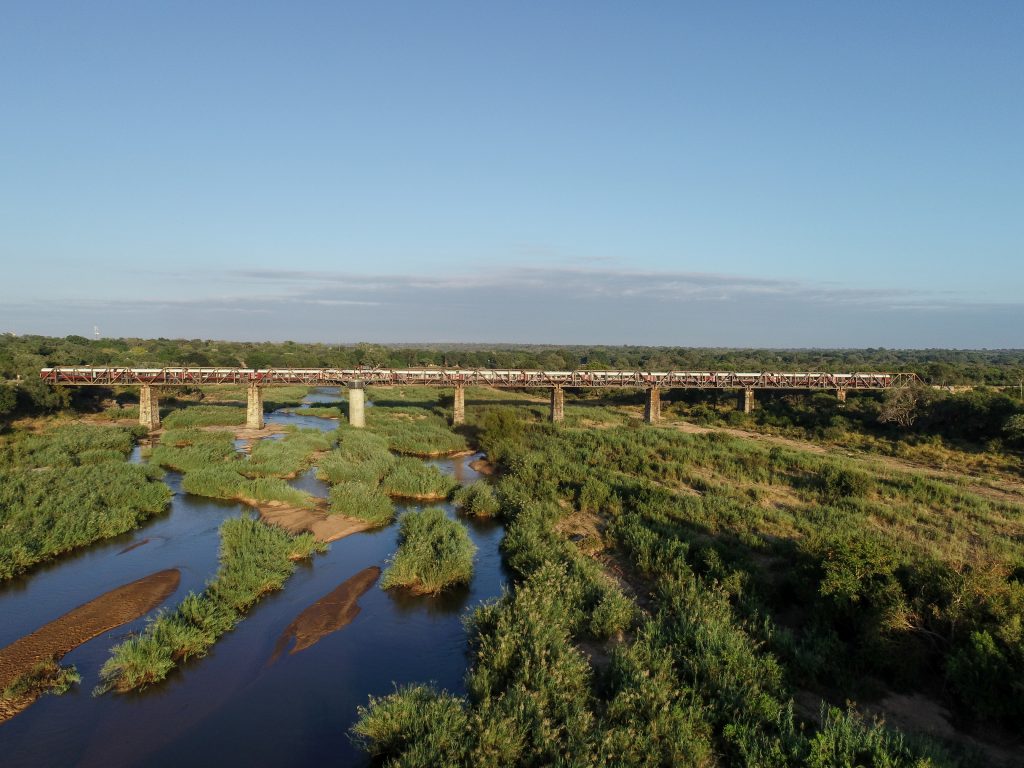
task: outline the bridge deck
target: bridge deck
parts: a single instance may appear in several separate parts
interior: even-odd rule
[[[138,368],[116,367],[55,367],[41,369],[40,379],[55,385],[123,385],[187,386],[239,384],[263,386],[284,385],[343,386],[358,383],[377,386],[451,386],[464,385],[506,388],[549,387],[583,388],[785,389],[837,390],[856,389],[884,389],[907,386],[920,380],[912,373],[876,373],[776,372],[593,370],[558,371],[505,369],[420,368],[400,369],[265,368],[261,369],[199,367]]]

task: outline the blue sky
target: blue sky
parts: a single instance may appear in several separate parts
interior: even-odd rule
[[[339,341],[476,341],[764,346],[1024,346],[1024,4],[1016,2],[774,3],[127,3],[4,3],[0,16],[0,331],[119,335]]]

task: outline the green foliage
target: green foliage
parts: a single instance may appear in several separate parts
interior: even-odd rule
[[[931,756],[909,746],[901,735],[893,733],[877,721],[868,725],[854,709],[843,711],[833,707],[822,707],[822,727],[811,739],[807,755],[803,763],[809,768],[928,768],[946,763],[949,758],[944,758],[936,751],[937,762]]]
[[[463,436],[451,430],[442,414],[418,407],[389,406],[379,406],[367,409],[367,428],[385,437],[391,450],[401,454],[420,456],[431,456],[451,454],[467,450],[468,446]]]
[[[974,716],[982,720],[992,719],[1018,723],[1024,715],[1024,649],[1020,624],[1018,620],[1014,627],[1001,627],[1003,633],[1012,633],[1014,637],[1006,637],[1002,643],[987,630],[975,631],[951,654],[947,664],[947,677],[957,694],[968,706]]]
[[[206,431],[193,428],[166,430],[151,455],[151,462],[167,468],[187,472],[207,469],[237,458],[233,437],[230,433],[221,431]]]
[[[310,495],[291,486],[283,479],[266,477],[249,479],[234,470],[244,462],[234,462],[214,465],[188,472],[183,476],[182,487],[187,493],[214,498],[259,502],[279,501],[294,506],[308,508],[314,506],[315,500]]]
[[[895,546],[874,527],[880,518],[896,523],[909,504],[916,525],[933,515],[945,525],[952,507],[973,515],[993,514],[989,505],[940,483],[904,477],[864,475],[840,460],[760,447],[721,436],[693,436],[651,429],[589,432],[517,425],[497,414],[485,414],[481,441],[492,459],[500,455],[504,474],[495,489],[507,527],[502,549],[519,582],[514,592],[475,613],[470,626],[474,659],[463,700],[420,687],[370,702],[356,728],[365,747],[392,765],[732,765],[743,766],[840,765],[903,766],[958,765],[960,761],[899,737],[877,724],[866,725],[855,712],[827,714],[819,730],[796,722],[789,699],[787,663],[813,643],[835,638],[830,665],[872,665],[876,675],[889,667],[849,651],[864,639],[892,643],[912,611],[908,599],[945,600],[944,589],[965,594],[1001,594],[998,578],[956,582],[936,559]],[[607,519],[607,535],[655,591],[643,615],[590,558],[560,533],[572,508]],[[773,611],[775,594],[755,591],[778,582],[778,600],[812,605],[814,619],[794,648],[791,630],[779,636],[763,612]],[[633,640],[613,647],[609,670],[595,677],[576,645],[633,628]],[[787,515],[750,502],[753,486],[785,490],[800,510]],[[1017,604],[1010,597],[986,609],[1005,618],[1003,636],[993,644],[1005,660]],[[785,562],[784,576],[755,583],[749,576],[755,562]],[[990,662],[976,678],[986,680],[999,656],[974,652]],[[418,708],[435,714],[436,723],[417,716]],[[1007,680],[1020,679],[1011,666],[1002,672]],[[962,610],[955,620],[960,625],[973,620]],[[770,529],[776,545],[756,534]]]
[[[168,428],[175,429],[186,427],[217,426],[235,426],[244,424],[246,420],[246,413],[244,408],[233,406],[193,405],[186,408],[174,410],[163,419],[163,425]]]
[[[294,429],[287,432],[281,440],[260,440],[253,448],[249,459],[240,470],[244,474],[251,477],[293,477],[307,467],[316,453],[329,451],[333,447],[335,439],[333,434],[314,429]]]
[[[466,513],[478,517],[493,517],[499,513],[499,503],[490,484],[484,481],[477,481],[457,489],[453,497],[453,502]]]
[[[430,500],[447,498],[457,486],[456,481],[451,477],[442,473],[436,466],[426,464],[416,458],[404,457],[397,460],[382,481],[381,486],[384,492],[391,496],[403,498],[424,499]]]
[[[447,517],[443,509],[429,508],[419,512],[408,512],[401,517],[399,547],[381,578],[381,588],[405,587],[418,594],[435,594],[450,586],[469,582],[472,577],[475,548],[465,527],[460,523]]]
[[[364,430],[347,429],[339,431],[339,447],[318,460],[318,478],[330,483],[353,482],[363,482],[377,486],[398,460],[389,450],[386,438]]]
[[[66,693],[73,686],[81,681],[81,677],[74,666],[63,667],[54,659],[47,659],[36,664],[29,670],[21,674],[9,683],[0,693],[0,708],[5,704],[16,706],[21,701],[48,693],[59,695]]]
[[[141,522],[165,509],[171,495],[167,486],[155,479],[147,468],[120,462],[107,461],[102,463],[40,470],[0,470],[0,579],[7,579],[59,554],[132,530]]]
[[[135,429],[112,426],[95,426],[80,424],[66,424],[39,434],[18,433],[0,443],[0,468],[15,468],[70,467],[85,463],[96,463],[94,451],[105,451],[107,456],[117,455],[117,460],[123,460],[135,444],[140,432]]]
[[[331,513],[367,520],[378,526],[390,525],[396,515],[394,505],[390,497],[374,485],[361,482],[341,482],[331,488],[329,496]]]
[[[280,589],[295,569],[295,561],[326,549],[310,534],[290,535],[280,529],[265,525],[253,518],[245,516],[227,520],[222,525],[218,572],[201,594],[190,593],[174,612],[162,613],[149,623],[143,633],[115,646],[100,672],[101,682],[95,693],[111,690],[122,692],[144,688],[163,680],[177,664],[194,656],[204,656],[220,636],[234,627],[248,609],[266,593]]]

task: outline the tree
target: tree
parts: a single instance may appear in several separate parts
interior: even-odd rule
[[[6,419],[15,410],[17,403],[17,394],[13,387],[5,384],[0,384],[0,420]]]
[[[1009,418],[1006,422],[1003,428],[1003,432],[1007,440],[1019,444],[1024,444],[1024,413],[1017,413]]]
[[[904,428],[910,427],[919,416],[919,402],[921,398],[920,387],[901,387],[886,391],[878,418],[879,422],[886,423],[895,423]]]

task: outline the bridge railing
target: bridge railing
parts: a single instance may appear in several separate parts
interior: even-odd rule
[[[341,386],[360,382],[367,385],[420,385],[431,386],[481,385],[501,388],[560,387],[572,388],[807,389],[817,390],[884,389],[909,386],[920,381],[915,373],[857,372],[853,373],[799,372],[668,371],[600,370],[555,371],[516,369],[438,368],[383,369],[375,368],[336,369],[332,368],[260,368],[174,367],[154,368],[103,367],[53,367],[40,370],[41,379],[51,384],[80,386],[157,385],[161,386],[242,385],[270,386],[279,385]]]

